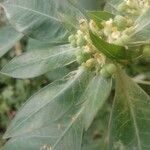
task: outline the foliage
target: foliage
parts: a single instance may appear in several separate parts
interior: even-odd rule
[[[138,1],[110,0],[105,6],[104,11],[97,7],[99,1],[95,0],[88,3],[84,1],[72,0],[8,0],[1,3],[4,9],[8,20],[1,29],[0,33],[4,35],[0,40],[1,47],[0,54],[2,56],[18,41],[26,36],[27,45],[24,53],[21,52],[8,63],[2,67],[1,74],[17,78],[23,79],[35,77],[45,74],[51,83],[46,86],[30,97],[17,114],[9,126],[3,138],[8,139],[3,148],[7,150],[32,150],[36,149],[45,150],[86,150],[90,149],[95,150],[99,149],[120,150],[148,150],[150,146],[150,121],[149,117],[150,113],[149,109],[150,105],[149,89],[149,65],[150,61],[149,57],[150,49],[150,4],[149,0]],[[21,92],[27,96],[24,88],[29,87],[28,80],[16,80],[16,91],[13,91],[11,87],[7,87],[6,93],[2,94],[6,99],[11,99],[18,91],[23,99],[24,97]],[[145,84],[148,88],[142,88],[136,83]],[[37,90],[41,83],[35,85]],[[88,6],[93,3],[92,7]],[[10,39],[6,42],[6,38]]]

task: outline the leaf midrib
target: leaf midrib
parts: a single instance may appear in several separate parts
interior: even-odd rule
[[[47,103],[43,105],[37,110],[32,113],[26,118],[23,120],[22,119],[22,123],[21,121],[17,126],[16,124],[15,128],[12,129],[12,131],[19,127],[19,126],[23,124],[23,122],[24,122],[30,118],[36,113],[40,111],[41,109],[47,105],[52,102],[59,96],[69,87],[73,84],[75,80],[79,78],[79,77],[82,73],[81,69],[77,74],[79,75],[75,75],[77,76],[64,88],[55,96],[51,99],[52,100]]]
[[[134,126],[136,138],[137,138],[138,148],[139,150],[143,150],[142,149],[141,143],[140,140],[141,142],[139,132],[136,119],[134,110],[133,109],[132,105],[133,105],[130,97],[129,96],[129,95],[126,89],[129,89],[127,87],[127,83],[125,83],[123,78],[122,74],[118,74],[120,75],[118,76],[120,81],[122,84],[121,85],[123,86],[119,87],[123,89],[121,90],[124,91],[124,94],[126,98],[125,99],[127,100],[130,110],[130,111],[132,118]]]
[[[73,50],[68,50],[55,54],[51,55],[48,57],[40,59],[34,59],[29,63],[28,63],[14,67],[10,70],[12,71],[15,70],[19,68],[20,68],[27,66],[31,66],[29,65],[34,64],[40,62],[40,63],[44,61],[53,57],[55,57],[68,52],[71,52],[76,49],[71,49]],[[9,63],[14,63],[15,60],[13,60]],[[3,68],[2,71],[3,73]],[[17,58],[17,57],[16,56],[16,58]],[[6,66],[7,66],[7,65],[6,64]],[[5,67],[4,68],[5,70]],[[5,74],[5,71],[4,72]],[[10,71],[9,70],[9,72],[10,72]],[[6,73],[7,75],[7,72]]]
[[[50,19],[54,20],[58,22],[63,22],[61,20],[57,19],[57,18],[46,14],[36,10],[25,7],[19,5],[9,4],[8,3],[5,5],[9,5],[13,7],[20,8],[26,10],[27,10],[36,14],[38,14],[42,16],[44,16]]]

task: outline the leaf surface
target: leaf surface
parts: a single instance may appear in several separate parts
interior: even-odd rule
[[[14,28],[9,25],[8,25],[4,27],[1,27],[0,30],[0,57],[1,57],[11,49],[9,48],[12,48],[16,43],[17,42],[23,37],[23,35],[15,30]]]
[[[21,0],[8,0],[3,3],[3,4],[6,14],[10,22],[14,25],[17,30],[25,34],[37,39],[51,43],[62,43],[66,42],[66,38],[68,37],[69,31],[70,30],[72,30],[72,27],[68,28],[65,27],[63,19],[61,16],[63,15],[66,16],[70,16],[74,18],[77,18],[77,20],[82,16],[83,16],[81,12],[76,8],[67,0],[42,0],[44,1],[38,0],[25,0],[27,1]]]
[[[150,138],[150,118],[149,120],[150,112],[150,99],[148,95],[135,83],[123,72],[119,70],[118,73],[116,87],[116,93],[112,111],[109,129],[110,130],[109,137],[109,150],[114,150],[115,148],[129,150],[134,150],[132,149],[141,150],[148,150],[150,146],[149,140]]]
[[[119,12],[117,7],[119,7],[117,6],[125,0],[110,0],[108,1],[107,2],[105,8],[105,10],[115,15],[119,14],[121,12]]]
[[[69,64],[75,61],[76,60],[75,53],[77,49],[75,48],[71,48],[71,46],[69,45],[62,45],[64,46],[59,46],[53,47],[49,49],[43,50],[36,50],[27,52],[21,55],[16,57],[9,63],[4,66],[1,72],[4,74],[17,78],[29,78],[38,76],[43,74],[49,71],[51,71],[57,68],[59,68]]]
[[[81,142],[83,130],[83,123],[81,118],[82,116],[83,109],[81,105],[79,105],[79,99],[84,90],[88,83],[91,76],[89,76],[89,72],[82,68],[80,68],[75,74],[70,75],[71,77],[67,82],[64,80],[57,81],[49,85],[30,98],[29,100],[19,112],[13,121],[6,133],[4,138],[8,138],[12,137],[5,146],[5,150],[27,150],[31,149],[34,150],[42,148],[56,150],[66,150],[70,149],[75,150],[81,150]]]
[[[96,22],[98,26],[104,19],[105,21],[111,19],[109,18],[114,18],[114,15],[108,12],[104,11],[87,11],[88,14],[90,18]]]
[[[149,44],[150,42],[150,9],[146,9],[148,10],[145,10],[143,14],[141,14],[141,16],[137,18],[137,20],[135,22],[135,31],[130,35],[131,39],[130,43],[133,44],[142,44],[146,43]]]
[[[84,94],[83,95],[83,101],[85,101],[84,106],[85,106],[84,117],[84,121],[86,130],[88,129],[95,117],[97,113],[103,105],[104,103],[107,99],[111,91],[111,88],[112,84],[111,79],[105,79],[99,75],[98,75],[94,77],[88,86]]]
[[[114,59],[118,60],[121,59],[127,59],[127,56],[125,47],[120,46],[109,43],[108,43],[103,40],[98,36],[95,34],[93,34],[90,30],[90,36],[93,44],[97,49],[108,57]]]

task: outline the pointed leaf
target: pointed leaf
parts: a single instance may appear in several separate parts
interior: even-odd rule
[[[14,28],[9,25],[5,26],[0,28],[0,57],[1,57],[13,47],[16,43],[17,42],[23,37],[23,35],[15,30]]]
[[[98,75],[96,76],[95,76],[88,86],[87,89],[83,95],[83,101],[85,101],[84,106],[85,106],[84,115],[84,121],[86,130],[88,129],[95,117],[100,108],[102,107],[104,103],[107,99],[111,91],[111,87],[112,83],[111,84],[111,79],[105,79],[99,75]]]
[[[62,46],[58,46],[51,48],[48,50],[42,50],[30,51],[19,56],[14,58],[11,62],[5,65],[1,72],[6,75],[11,76],[17,78],[29,78],[38,76],[43,74],[54,69],[62,67],[71,63],[75,61],[76,60],[75,53],[77,49],[75,48],[71,48],[70,45],[64,45]]]
[[[64,21],[62,20],[61,15],[68,15],[74,18],[79,18],[77,17],[82,16],[81,12],[76,8],[67,0],[43,0],[45,1],[37,0],[25,0],[27,1],[21,0],[8,0],[3,3],[3,4],[6,14],[9,20],[16,28],[19,31],[34,38],[38,39],[42,41],[46,41],[52,43],[61,43],[66,42],[66,38],[68,37],[69,32],[64,25]]]
[[[108,43],[103,40],[98,36],[94,34],[90,31],[90,36],[93,44],[97,49],[108,57],[114,59],[118,60],[123,59],[127,59],[126,51],[125,47],[120,46]]]
[[[18,150],[41,149],[45,147],[54,150],[80,150],[81,146],[81,142],[83,130],[83,124],[81,119],[81,115],[83,110],[79,103],[79,99],[90,79],[89,72],[82,68],[80,68],[76,73],[75,71],[73,76],[66,82],[65,80],[57,81],[49,85],[30,98],[29,100],[19,112],[15,118],[7,131],[5,135],[6,138],[12,137],[5,146],[5,150]]]
[[[109,150],[114,150],[115,147],[121,148],[121,147],[126,150],[134,150],[132,149],[141,150],[148,150],[150,146],[150,141],[149,143],[150,135],[150,118],[149,120],[150,112],[150,97],[135,83],[123,72],[119,70],[118,72],[116,90],[116,94],[113,106],[109,129],[110,127],[109,142]]]

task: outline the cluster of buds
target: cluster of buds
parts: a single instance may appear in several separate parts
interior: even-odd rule
[[[138,15],[142,13],[142,11],[144,11],[148,8],[150,8],[150,1],[148,0],[126,0],[118,6],[118,11],[126,13],[129,15],[134,15],[134,16]]]
[[[106,41],[110,43],[115,43],[113,44],[121,45],[121,46],[126,44],[127,43],[129,39],[129,35],[134,31],[133,22],[133,20],[127,16],[116,15],[112,20],[112,18],[106,21],[104,21],[102,22],[103,28],[103,34],[105,38]]]
[[[108,77],[109,77],[116,72],[116,66],[104,55],[98,50],[95,47],[92,43],[91,38],[90,40],[89,30],[90,30],[95,34],[96,34],[101,38],[109,43],[112,43],[118,45],[124,46],[128,48],[126,45],[130,39],[130,35],[134,32],[135,28],[134,23],[134,19],[136,15],[141,15],[138,13],[142,13],[143,10],[142,8],[146,9],[150,7],[150,1],[148,0],[124,0],[118,7],[118,11],[120,11],[122,15],[117,15],[113,18],[111,18],[108,20],[100,22],[101,26],[100,28],[94,20],[92,20],[88,21],[84,19],[79,20],[80,27],[77,33],[73,34],[68,37],[69,41],[73,47],[78,47],[79,50],[78,50],[76,54],[77,62],[81,65],[83,65],[88,68],[98,70],[103,76]],[[145,53],[150,50],[150,46],[148,45],[143,48]]]
[[[106,57],[95,48],[90,39],[89,33],[89,29],[98,34],[100,33],[98,28],[95,22],[92,19],[87,25],[87,21],[82,19],[82,21],[80,21],[80,30],[78,30],[76,34],[74,34],[70,35],[68,39],[71,44],[73,47],[77,47],[78,49],[76,53],[76,58],[78,63],[83,66],[91,70],[95,70],[99,71],[102,75],[103,76],[108,77],[106,78],[111,77],[111,75],[115,73],[116,69],[116,66],[113,64],[112,63],[106,64]]]
[[[82,65],[90,69],[94,69],[94,68],[98,69],[99,68],[105,64],[105,61],[106,57],[102,54],[93,46],[91,41],[90,39],[89,32],[89,28],[91,28],[96,32],[98,29],[95,23],[91,20],[89,24],[88,24],[87,20],[82,19],[79,21],[80,25],[80,29],[76,32],[78,33],[70,35],[68,39],[72,46],[74,47],[78,47],[78,51],[76,53],[77,62],[81,65]]]

